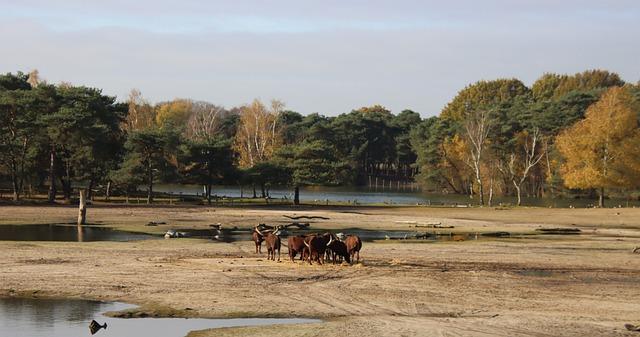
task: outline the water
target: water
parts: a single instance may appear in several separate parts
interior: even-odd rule
[[[417,190],[405,189],[373,187],[333,187],[312,186],[300,188],[300,200],[309,203],[324,204],[327,200],[332,203],[365,204],[429,205],[477,205],[477,199],[470,199],[469,196],[456,194],[440,194],[428,193]],[[523,205],[546,207],[575,207],[584,208],[598,203],[596,199],[584,199],[562,198],[555,199],[547,198],[531,198],[523,197]],[[161,184],[154,186],[154,191],[175,195],[203,195],[203,187],[196,185]],[[212,194],[222,197],[240,198],[241,194],[239,186],[214,186]],[[293,189],[287,188],[273,188],[269,191],[271,198],[293,200]],[[605,202],[610,206],[640,206],[640,200],[610,199]],[[493,199],[495,205],[504,204],[514,205],[516,201],[515,197],[497,197]],[[253,193],[250,186],[244,188],[243,197],[251,197]],[[146,190],[146,187],[141,186],[140,190]]]
[[[147,239],[153,236],[144,234],[125,232],[102,227],[90,226],[84,226],[56,224],[36,224],[28,225],[0,225],[0,240],[7,241],[65,241],[80,242],[103,241],[129,241]]]
[[[135,307],[124,303],[75,300],[25,299],[17,298],[5,298],[0,300],[0,336],[7,337],[67,337],[90,336],[89,323],[94,319],[101,324],[107,322],[107,330],[101,329],[94,335],[98,337],[138,337],[143,336],[166,337],[184,337],[189,331],[213,328],[258,325],[308,323],[320,322],[319,320],[294,318],[288,319],[257,318],[220,319],[149,318],[112,318],[104,316],[103,312],[124,310]]]
[[[239,241],[248,241],[252,240],[252,229],[240,230],[229,230],[215,231],[192,229],[181,229],[176,231],[186,233],[185,237],[194,238],[205,238],[209,239],[213,238],[218,241],[229,243]],[[358,235],[362,241],[369,241],[389,239],[400,239],[415,236],[416,232],[414,231],[386,230],[369,230],[353,228],[346,228],[348,229],[332,230],[330,231],[336,233],[340,232],[346,235]],[[306,229],[285,230],[281,232],[281,237],[286,241],[287,236],[304,235],[312,233],[324,233],[328,230],[310,228]]]

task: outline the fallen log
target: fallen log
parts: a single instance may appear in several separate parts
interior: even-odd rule
[[[293,220],[306,219],[315,219],[330,220],[330,218],[321,216],[292,216],[284,215],[282,216]]]
[[[582,231],[578,228],[539,228],[535,230],[546,234],[578,234]]]

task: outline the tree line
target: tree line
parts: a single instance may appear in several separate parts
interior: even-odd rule
[[[146,185],[148,203],[152,202],[154,185],[159,182],[166,182],[204,185],[207,199],[211,201],[213,185],[222,184],[253,187],[253,196],[268,197],[270,186],[335,185],[350,185],[365,184],[373,176],[398,181],[411,181],[416,171],[414,164],[416,157],[409,140],[410,129],[421,121],[419,114],[408,110],[396,115],[381,106],[362,108],[333,118],[314,114],[306,116],[285,109],[285,104],[277,100],[266,103],[257,100],[245,105],[229,109],[207,102],[181,98],[155,104],[146,101],[139,90],[132,90],[124,103],[98,89],[63,83],[55,85],[40,80],[37,72],[19,73],[0,75],[0,184],[9,185],[16,201],[27,191],[47,189],[50,202],[59,197],[70,201],[73,188],[87,188],[89,198],[98,187],[108,196],[117,193],[127,196]]]
[[[417,154],[418,178],[422,184],[433,190],[476,196],[479,204],[491,204],[495,195],[515,196],[519,206],[523,195],[535,197],[556,196],[567,192],[599,194],[599,204],[603,207],[606,190],[627,193],[639,187],[640,142],[638,124],[640,113],[640,84],[624,83],[617,74],[601,70],[592,70],[572,75],[545,74],[529,88],[517,79],[503,79],[476,82],[461,90],[444,108],[440,115],[426,119],[411,133],[411,143]]]
[[[63,83],[54,85],[40,79],[37,72],[0,75],[0,184],[9,186],[16,201],[27,191],[47,189],[50,202],[59,197],[70,201],[73,188],[87,189],[88,199],[96,188],[108,195],[116,193],[127,196],[146,185],[148,203],[152,202],[154,185],[159,182],[189,183],[205,186],[206,199],[211,203],[213,185],[222,184],[252,187],[252,196],[268,197],[270,186],[339,185],[367,185],[379,181],[404,183],[416,180],[427,190],[476,196],[480,204],[491,204],[495,195],[514,195],[520,204],[522,196],[551,196],[577,190],[599,194],[603,203],[605,189],[631,190],[637,187],[640,168],[638,130],[640,86],[624,83],[616,73],[594,70],[572,75],[545,74],[529,88],[517,79],[480,81],[464,88],[445,106],[439,116],[422,119],[417,112],[405,110],[395,115],[381,105],[360,108],[331,118],[317,113],[305,115],[288,110],[282,101],[263,102],[259,100],[229,109],[207,102],[181,98],[154,104],[147,101],[138,90],[133,90],[123,103],[97,89]]]

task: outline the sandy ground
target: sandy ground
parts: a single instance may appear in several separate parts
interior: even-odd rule
[[[633,254],[632,249],[640,244],[640,209],[519,209],[375,208],[273,209],[267,208],[131,207],[96,206],[89,210],[89,222],[140,231],[162,231],[169,227],[205,227],[211,223],[242,227],[261,222],[273,223],[288,220],[281,215],[314,215],[331,218],[312,222],[315,228],[409,229],[413,226],[435,222],[455,226],[454,231],[487,231],[532,232],[539,227],[570,227],[582,229],[584,234],[576,236],[541,236],[529,239],[502,239],[428,243],[388,241],[365,244],[362,252],[363,264],[311,266],[286,260],[283,246],[283,262],[266,261],[266,255],[256,255],[250,242],[221,243],[194,239],[151,240],[125,243],[109,242],[78,243],[0,241],[0,252],[4,261],[0,274],[0,296],[52,296],[123,301],[142,305],[133,315],[165,315],[200,317],[277,316],[320,317],[323,323],[301,325],[218,329],[192,332],[190,337],[221,336],[640,336],[623,328],[624,323],[640,324],[640,254]],[[70,207],[0,206],[0,223],[73,222],[76,210]],[[143,225],[150,220],[169,222],[166,226],[148,227]]]

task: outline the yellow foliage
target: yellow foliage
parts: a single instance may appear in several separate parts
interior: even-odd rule
[[[239,166],[245,168],[253,167],[255,164],[269,160],[277,148],[281,147],[282,141],[280,131],[280,127],[277,123],[279,115],[285,106],[282,102],[275,100],[271,101],[271,107],[267,108],[262,102],[256,99],[250,104],[242,107],[240,113],[240,123],[235,137],[234,148],[239,155]]]
[[[564,163],[561,167],[561,172],[566,186],[570,188],[632,188],[640,185],[640,130],[638,126],[637,116],[632,108],[632,98],[627,89],[619,87],[612,87],[595,103],[587,109],[586,118],[571,127],[558,136],[557,141],[558,149],[565,159]]]
[[[442,144],[441,151],[443,159],[438,166],[445,178],[449,181],[458,185],[458,188],[462,188],[466,181],[468,181],[471,174],[470,169],[466,161],[468,150],[468,145],[464,139],[457,134],[452,137],[445,139]]]
[[[172,101],[160,104],[157,109],[156,116],[156,121],[157,125],[161,127],[168,124],[172,124],[176,126],[184,126],[186,125],[192,110],[192,104],[191,100],[185,99],[175,99]]]

